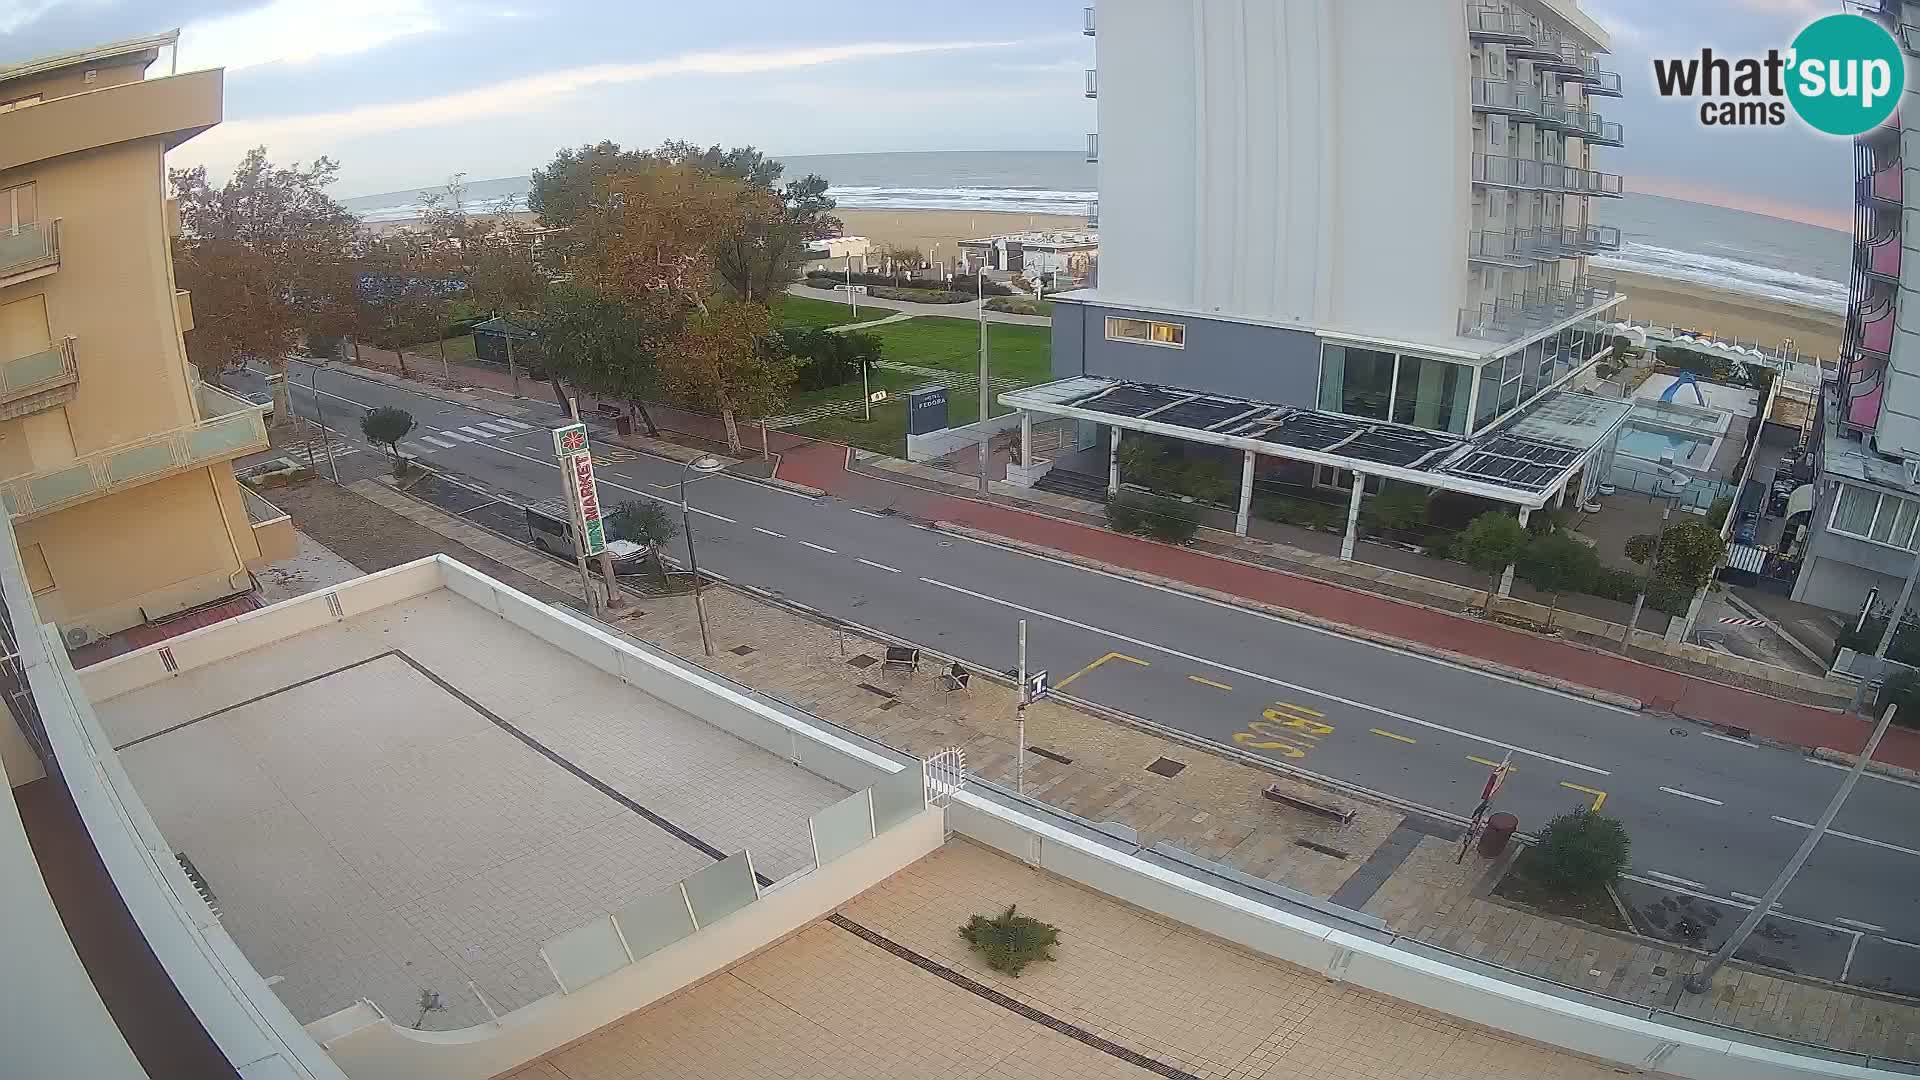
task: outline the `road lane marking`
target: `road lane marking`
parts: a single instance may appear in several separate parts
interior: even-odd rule
[[[1862,772],[1864,778],[1876,779],[1890,783],[1920,790],[1920,783],[1871,771]],[[1851,771],[1847,765],[1818,758],[1809,757],[1804,759],[1810,763],[1842,771]]]
[[[1412,738],[1380,728],[1370,728],[1371,733],[1376,735],[1407,744],[1415,744],[1416,740]]]
[[[928,577],[921,577],[924,583],[1117,640],[1326,700],[1371,712],[1388,718],[1455,735],[1462,738],[1602,776],[1612,775],[1611,771],[1447,726],[1234,666],[1033,608],[1028,607]]]
[[[896,574],[901,573],[899,569],[863,558],[856,557],[856,561],[862,564]]]
[[[484,429],[484,427],[476,425],[468,425],[460,428],[460,430],[481,439],[490,439],[499,433]]]
[[[1189,674],[1187,677],[1189,681],[1224,691],[1230,691],[1233,689],[1230,685],[1206,678],[1202,676]]]
[[[457,440],[463,443],[472,443],[478,441],[472,437],[453,430],[444,430],[437,433],[443,436]]]
[[[1840,917],[1836,917],[1832,920],[1836,923],[1875,933],[1884,933],[1886,928],[1877,924]]]
[[[477,426],[484,428],[499,434],[510,435],[514,433],[515,429],[497,421],[490,422],[486,421],[481,421]]]
[[[1601,809],[1607,798],[1607,792],[1593,788],[1563,781],[1559,786],[1593,796],[1593,800],[1590,810],[1596,812]]]
[[[1702,732],[1705,737],[1747,748],[1755,748],[1756,744],[1748,740],[1733,737],[1714,732]]]
[[[777,538],[786,538],[785,534],[757,526],[753,526],[753,531],[759,532]]]
[[[1663,881],[1686,886],[1696,889],[1703,889],[1707,887],[1702,883],[1681,877],[1650,870],[1645,870],[1640,872],[1648,877],[1655,878]]]
[[[1334,732],[1333,726],[1309,717],[1297,715],[1296,712],[1312,712],[1288,703],[1278,703],[1273,707],[1266,709],[1263,713],[1264,719],[1278,724],[1283,727],[1295,730],[1311,738],[1319,738]]]
[[[857,514],[868,517],[880,519],[885,519],[885,515],[860,508],[849,508],[851,512]]]
[[[1472,762],[1493,768],[1498,768],[1502,766],[1502,762],[1474,755],[1467,755],[1467,759]]]
[[[1920,943],[1915,943],[1889,937],[1884,937],[1879,939],[1886,943],[1903,947],[1920,950]]]
[[[554,461],[535,457],[511,450],[497,443],[483,443],[484,448],[557,470],[561,467]],[[672,506],[679,506],[678,500],[667,498],[614,483],[598,477],[596,481],[600,486],[626,492]],[[696,507],[689,507],[691,513],[733,524],[739,524],[736,519]]]
[[[507,418],[501,418],[500,423],[518,431],[528,431],[533,430],[532,426],[519,421]]]
[[[974,537],[922,526],[915,526],[953,539],[993,548],[1011,554],[1106,578],[1304,631],[1451,669],[1476,677],[1504,683],[1529,691],[1560,697],[1580,705],[1636,716],[1640,711],[1616,705],[1433,656],[1411,651],[1329,628],[1306,623],[1164,585],[1155,583]],[[876,477],[887,482],[906,483],[883,477]]]
[[[1759,896],[1738,891],[1730,890],[1729,895],[1735,899],[1744,901],[1748,906],[1758,905],[1763,898]],[[1772,908],[1777,909],[1779,906],[1777,900]]]
[[[839,553],[834,549],[803,540],[796,541],[803,546],[825,553],[832,554]]]
[[[434,436],[430,436],[422,435],[421,440],[442,448],[454,448],[457,444],[453,442],[440,439]]]
[[[1829,828],[1826,835],[1836,836],[1880,848],[1920,857],[1920,849],[1911,848],[1835,829]],[[1812,830],[1814,826],[1808,823],[1776,815],[1771,820],[1806,830]]]
[[[1724,801],[1670,787],[1662,786],[1658,790],[1679,797],[1716,806],[1724,806]]]
[[[1138,658],[1116,652],[1108,652],[1067,677],[1066,679],[1054,685],[1053,689],[1059,690],[1110,661],[1118,660],[1141,666],[1150,666],[1149,662]]]

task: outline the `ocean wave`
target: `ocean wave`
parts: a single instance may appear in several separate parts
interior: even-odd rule
[[[1098,194],[1091,191],[976,187],[938,187],[845,186],[829,188],[828,193],[842,209],[916,209],[1072,215],[1084,214]]]
[[[1681,280],[1777,301],[1844,313],[1850,300],[1848,283],[1752,262],[1628,241],[1617,254],[1595,256],[1590,260],[1594,266]]]

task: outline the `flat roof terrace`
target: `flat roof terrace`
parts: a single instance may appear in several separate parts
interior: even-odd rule
[[[542,942],[712,864],[677,828],[731,852],[749,846],[758,872],[776,880],[813,864],[808,817],[847,795],[844,789],[613,677],[450,591],[438,590],[290,637],[95,704],[103,725],[167,841],[204,879],[229,934],[303,1024],[368,997],[400,1025],[444,1031],[489,1019],[469,980],[503,1014],[559,989],[539,951]],[[427,991],[437,993],[440,1008],[421,1009]]]

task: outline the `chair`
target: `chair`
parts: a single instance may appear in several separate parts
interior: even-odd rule
[[[948,693],[956,691],[964,691],[970,699],[971,695],[970,684],[971,672],[962,667],[959,663],[955,662],[947,673],[942,676],[943,690]]]
[[[886,651],[882,669],[898,667],[904,668],[910,673],[916,671],[920,656],[920,650],[914,647],[898,646],[889,646]]]

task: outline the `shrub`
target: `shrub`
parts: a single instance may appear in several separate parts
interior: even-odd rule
[[[1516,518],[1498,511],[1490,511],[1475,518],[1466,529],[1454,539],[1454,557],[1490,576],[1491,580],[1487,593],[1487,611],[1491,613],[1501,577],[1508,566],[1516,562],[1527,542],[1527,534]]]
[[[975,296],[938,288],[917,288],[869,287],[868,296],[880,299],[919,303],[942,304],[953,304],[970,303],[976,300]]]
[[[361,419],[360,424],[363,435],[372,443],[386,447],[398,460],[397,443],[413,430],[415,423],[413,417],[406,410],[395,407],[380,407],[369,410]]]
[[[1032,961],[1054,961],[1052,951],[1059,938],[1058,928],[1027,916],[1017,915],[1015,905],[1010,905],[1002,915],[991,918],[977,914],[958,930],[972,950],[981,952],[992,969],[1017,976]]]
[[[1263,519],[1308,528],[1324,530],[1342,530],[1344,526],[1344,511],[1339,507],[1306,499],[1277,495],[1259,495],[1254,499],[1253,512]]]
[[[1390,482],[1380,493],[1363,501],[1362,518],[1368,528],[1376,531],[1405,532],[1414,531],[1427,524],[1429,492],[1419,486],[1400,482]]]
[[[1578,809],[1553,818],[1541,834],[1539,843],[1525,854],[1523,872],[1548,888],[1569,895],[1597,891],[1613,881],[1627,865],[1631,843],[1624,827],[1618,820],[1587,809]]]
[[[1106,506],[1109,527],[1118,532],[1143,536],[1170,543],[1183,544],[1190,543],[1199,528],[1199,509],[1192,504],[1169,498],[1142,493],[1124,491],[1109,499]]]
[[[914,278],[907,275],[892,275],[868,272],[852,274],[851,284],[873,287],[898,288],[924,287],[959,293],[967,297],[977,297],[981,287],[974,276],[959,275],[948,281]],[[828,289],[849,283],[848,274],[814,269],[806,275],[806,283],[811,287]],[[984,283],[984,293],[988,297],[1014,295],[1011,289],[988,278]]]
[[[679,534],[680,526],[662,505],[650,500],[632,500],[619,504],[608,516],[610,538],[624,539],[646,547],[664,582],[667,568],[662,558],[662,549]]]
[[[1555,532],[1533,537],[1521,555],[1520,572],[1538,589],[1551,595],[1547,624],[1551,629],[1561,594],[1565,591],[1582,589],[1598,570],[1598,557],[1592,549],[1566,533]]]
[[[1716,531],[1722,528],[1733,506],[1733,498],[1728,495],[1723,495],[1714,499],[1710,506],[1707,518],[1709,526]]]
[[[844,385],[860,378],[863,364],[870,364],[882,357],[882,343],[875,335],[856,331],[837,333],[818,328],[786,327],[777,332],[788,353],[801,361],[793,388],[795,392],[806,392]]]
[[[1051,314],[1052,302],[1047,300],[1036,300],[1030,296],[1013,296],[1009,297],[996,297],[988,299],[985,306],[989,310],[1033,316],[1046,316]]]

